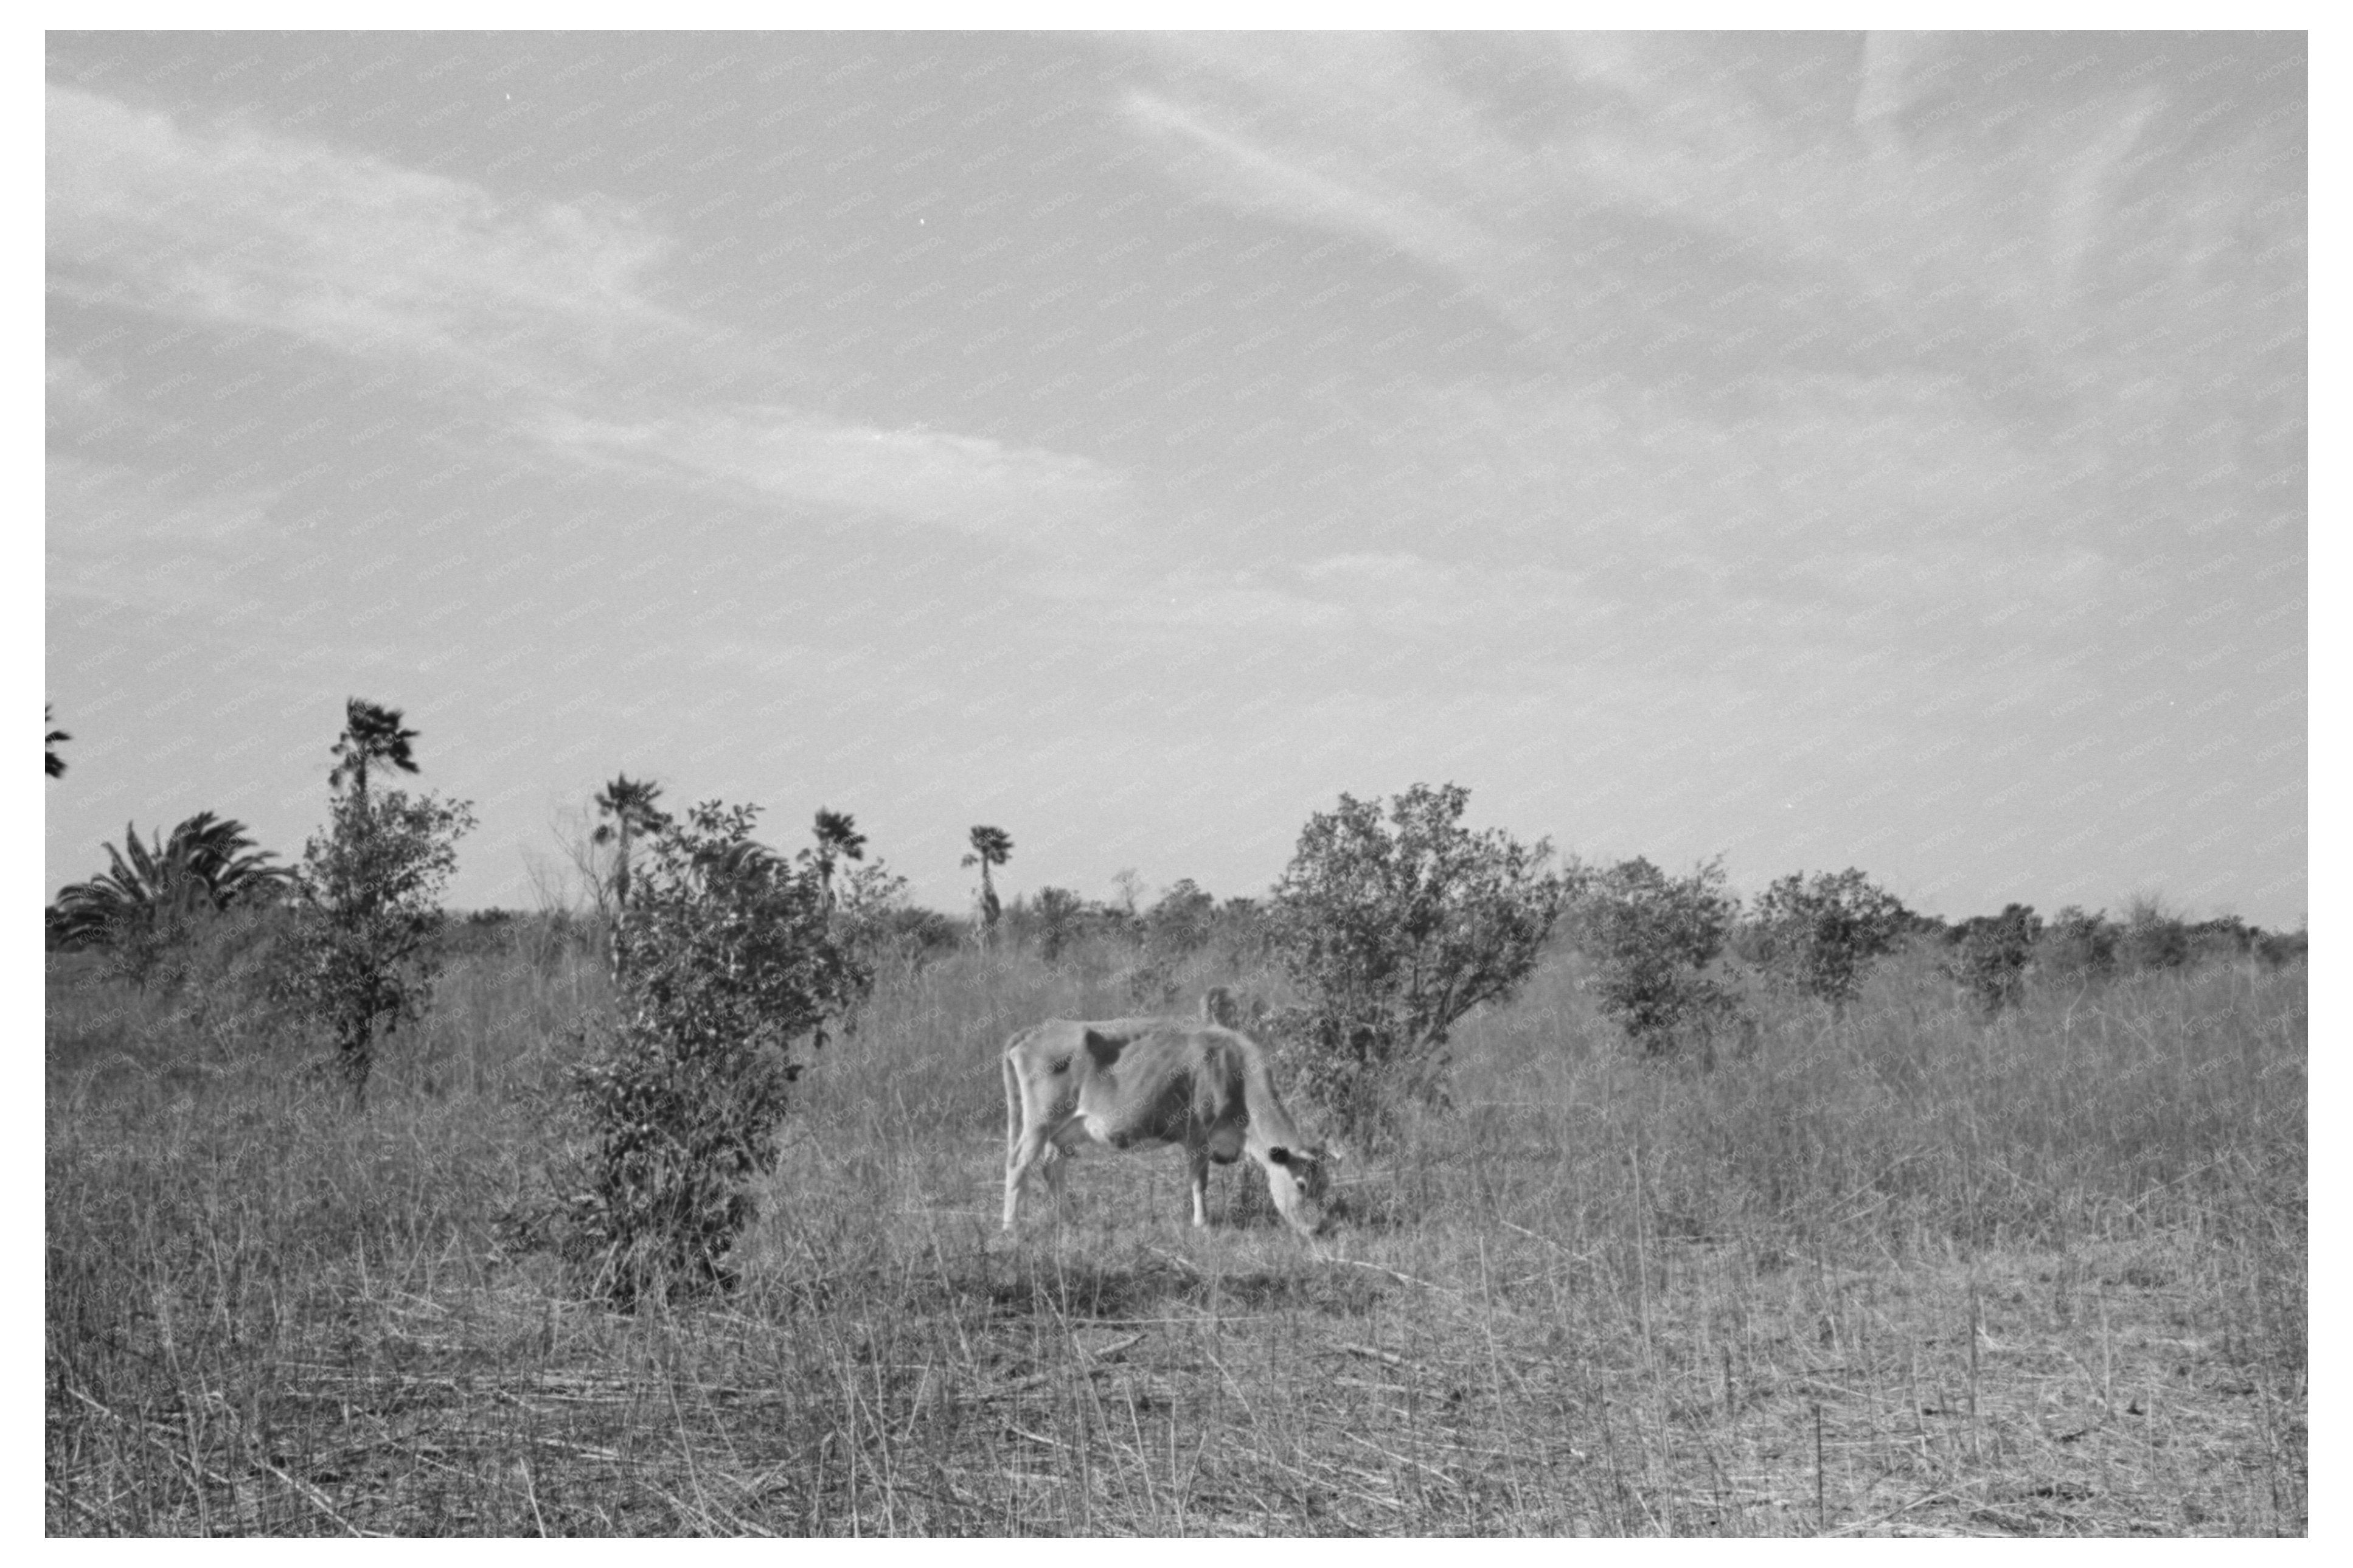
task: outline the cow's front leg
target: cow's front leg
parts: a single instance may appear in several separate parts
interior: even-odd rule
[[[1193,1215],[1191,1224],[1198,1228],[1205,1228],[1208,1224],[1206,1199],[1209,1162],[1208,1150],[1206,1143],[1187,1144]]]

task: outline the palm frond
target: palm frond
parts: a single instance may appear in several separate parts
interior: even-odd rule
[[[816,813],[814,835],[822,851],[853,861],[861,860],[867,838],[855,830],[854,818],[850,814],[835,812],[822,807]]]
[[[403,727],[403,711],[353,697],[346,700],[346,726],[331,752],[340,761],[330,775],[331,784],[339,787],[349,778],[364,786],[369,767],[377,763],[411,774],[419,772],[409,743],[418,738],[418,732]]]
[[[181,822],[167,837],[158,833],[144,841],[128,822],[121,848],[103,843],[111,868],[88,881],[67,886],[57,898],[63,944],[111,943],[129,929],[168,916],[224,910],[235,903],[259,901],[274,895],[291,879],[290,869],[268,865],[275,853],[259,848],[243,823],[206,811]]]
[[[598,828],[598,842],[609,837],[613,826],[624,827],[632,834],[649,834],[670,825],[672,819],[655,804],[662,792],[662,785],[649,780],[630,781],[624,773],[617,777],[593,798],[600,814],[614,819],[614,823]]]

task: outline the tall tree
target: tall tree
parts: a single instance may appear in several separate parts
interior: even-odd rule
[[[348,783],[357,799],[366,799],[369,767],[376,763],[411,774],[419,772],[409,745],[419,734],[403,727],[403,711],[355,698],[347,699],[347,724],[331,752],[339,761],[330,775],[331,787],[341,789]]]
[[[620,773],[594,799],[600,815],[609,818],[594,831],[591,841],[601,846],[609,843],[615,846],[615,863],[611,879],[616,909],[626,910],[628,897],[632,843],[638,838],[650,836],[671,825],[670,817],[655,805],[662,787],[648,780],[632,781]]]
[[[294,873],[294,916],[277,946],[274,989],[303,1023],[332,1042],[356,1105],[362,1105],[381,1040],[423,1016],[441,963],[442,891],[457,867],[457,841],[476,825],[470,804],[389,788],[372,797],[367,785],[371,766],[417,773],[400,710],[353,698],[347,703],[347,725],[335,745],[328,828],[309,839]]]
[[[994,930],[1002,910],[994,889],[990,872],[992,867],[1005,865],[1014,846],[1008,835],[995,826],[975,826],[969,830],[973,852],[962,858],[961,865],[967,868],[977,864],[981,872],[980,911],[984,936]]]
[[[67,766],[55,749],[58,743],[71,740],[72,736],[59,729],[49,728],[45,737],[46,762],[46,776],[51,778],[61,776]],[[53,722],[53,716],[49,705],[45,702],[45,724]]]
[[[839,861],[862,861],[866,837],[855,830],[853,816],[820,807],[816,814],[813,832],[818,847],[815,859],[823,905],[829,910],[835,903],[832,884],[833,871]]]

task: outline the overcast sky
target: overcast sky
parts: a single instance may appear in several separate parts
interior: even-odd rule
[[[2293,926],[2306,910],[2306,54],[2300,36],[48,36],[47,677],[70,771],[46,789],[47,889],[104,868],[100,842],[214,809],[290,857],[324,817],[330,749],[351,694],[404,709],[430,787],[477,803],[452,903],[529,905],[554,820],[617,772],[764,808],[769,840],[797,848],[818,805],[848,811],[925,903],[967,909],[966,828],[1011,834],[1006,892],[1194,879],[1221,896],[1262,891],[1312,811],[1428,780],[1469,786],[1473,817],[1597,859],[1724,857],[1736,887],[1853,864],[1926,911],[2118,905],[2131,892]]]

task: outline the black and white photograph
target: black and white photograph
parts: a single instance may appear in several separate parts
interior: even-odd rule
[[[862,30],[53,31],[43,33],[44,1525],[47,1537],[2306,1538],[2309,1524],[2309,44],[2305,31],[1669,31],[1320,30],[1284,8],[1197,18],[1272,30]]]

